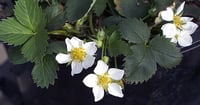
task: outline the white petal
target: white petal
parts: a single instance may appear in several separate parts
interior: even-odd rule
[[[98,81],[98,77],[94,74],[88,74],[83,80],[83,82],[86,86],[91,88],[97,85]]]
[[[161,13],[161,18],[166,21],[172,21],[173,19],[174,14],[172,8],[169,8],[168,6],[167,10],[163,11],[161,11],[160,15]]]
[[[177,43],[178,41],[175,37],[171,39],[170,42]]]
[[[175,36],[177,31],[176,26],[175,25],[171,23],[166,23],[168,24],[164,24],[161,28],[163,32],[163,35],[167,37],[165,38],[171,38]]]
[[[72,77],[74,74],[78,74],[82,72],[83,68],[81,63],[73,61],[72,62],[71,66],[72,70],[71,73]]]
[[[83,47],[86,51],[88,53],[86,54],[93,55],[95,54],[97,50],[96,43],[94,42],[88,42],[84,44]]]
[[[104,96],[104,89],[101,87],[97,85],[94,87],[93,87],[92,91],[93,93],[95,102],[100,101]]]
[[[187,22],[187,23],[183,25],[183,30],[188,32],[189,34],[193,34],[196,30],[198,27],[198,25],[193,22]]]
[[[70,52],[73,47],[71,43],[69,38],[67,38],[66,37],[65,42],[67,46],[67,51]]]
[[[185,1],[177,8],[176,13],[176,15],[180,15],[180,14],[183,10],[184,9]]]
[[[181,20],[184,22],[182,23],[186,23],[189,22],[193,20],[193,18],[189,17],[181,17]]]
[[[190,35],[187,33],[182,32],[180,36],[178,38],[178,43],[179,45],[184,47],[192,45],[192,39],[191,35]]]
[[[85,59],[82,63],[83,68],[87,69],[87,68],[91,67],[94,63],[95,59],[96,58],[90,55],[87,55]]]
[[[101,60],[100,59],[97,63],[97,65],[94,70],[95,73],[99,75],[102,75],[106,73],[108,69],[108,65],[106,63]]]
[[[76,47],[81,47],[82,46],[84,42],[78,38],[76,37],[72,37],[70,41],[73,46],[73,47],[78,48]]]
[[[63,64],[68,62],[72,60],[69,54],[67,54],[59,53],[58,55],[57,53],[55,60],[56,58],[56,60],[59,64]]]
[[[108,72],[108,73],[112,79],[117,80],[121,80],[124,74],[124,70],[114,68],[110,68]]]
[[[121,97],[121,98],[125,95],[123,95],[121,86],[116,83],[110,83],[112,84],[108,84],[108,93],[112,95],[117,97]]]

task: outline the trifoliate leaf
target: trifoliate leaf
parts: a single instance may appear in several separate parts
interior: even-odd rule
[[[119,29],[122,35],[122,37],[130,42],[137,43],[147,43],[149,39],[150,35],[150,30],[148,26],[146,26],[148,25],[142,22],[142,21],[135,18],[133,19],[127,19],[121,22],[119,26],[121,28]]]
[[[33,79],[34,81],[37,85],[38,86],[42,88],[46,87],[47,89],[51,83],[52,86],[53,85],[55,81],[56,77],[57,79],[57,74],[56,72],[58,68],[57,62],[56,61],[54,57],[50,55],[46,55],[42,60],[35,64],[35,65],[32,72]]]
[[[89,8],[90,8],[90,4],[91,4],[93,0],[68,0],[66,4],[67,8],[66,16],[69,21],[75,21],[79,19],[85,15],[85,12],[86,14]]]
[[[163,37],[158,36],[158,37],[153,38],[150,43],[151,48],[154,55],[158,64],[163,67],[167,68],[171,68],[179,64],[181,60],[182,56],[182,54],[181,54],[179,49],[176,46],[176,44],[170,42],[170,40]]]
[[[47,52],[51,54],[52,53],[67,53],[66,47],[67,49],[66,44],[65,42],[57,41],[59,42],[54,42],[50,43],[48,47],[47,48]]]
[[[125,76],[125,80],[129,83],[141,83],[145,81],[149,80],[156,71],[157,70],[155,57],[154,56],[150,48],[151,47],[146,46],[142,44],[140,44],[132,46],[133,55],[129,56],[128,55],[125,59]]]
[[[34,36],[32,37],[23,45],[22,50],[22,54],[24,54],[24,55],[28,60],[32,61],[36,61],[37,59],[41,59],[41,57],[43,57],[45,53],[47,45],[48,45],[47,38],[48,40],[47,32],[44,30],[41,31]]]
[[[7,43],[15,45],[15,46],[20,45],[21,45],[26,42],[29,38],[35,34],[36,33],[34,33],[30,30],[19,23],[16,19],[12,18],[7,18],[9,19],[4,20],[1,22],[0,23],[0,40],[1,40]]]
[[[116,10],[122,15],[128,18],[135,18],[133,17],[140,18],[146,16],[148,14],[148,10],[150,6],[150,3],[146,2],[148,3],[144,2],[144,0],[114,0],[116,6]]]
[[[21,47],[17,46],[18,47],[14,47],[10,46],[8,49],[8,53],[9,59],[13,64],[23,64],[29,61],[27,61],[27,60],[23,55],[22,53],[21,55]]]
[[[115,56],[115,57],[122,54],[124,55],[128,55],[131,54],[131,50],[128,44],[129,43],[124,42],[126,41],[121,40],[121,38],[119,32],[115,32],[117,31],[113,32],[114,33],[110,36],[109,41],[109,45],[108,49],[110,56]]]
[[[34,32],[35,32],[42,27],[43,28],[45,27],[46,23],[46,21],[41,8],[38,5],[36,1],[32,0],[18,0],[16,3],[14,13],[15,11],[15,15],[18,21],[23,25],[30,29]]]
[[[100,16],[104,11],[106,7],[107,0],[97,0],[94,6],[95,14],[96,12],[97,16]]]

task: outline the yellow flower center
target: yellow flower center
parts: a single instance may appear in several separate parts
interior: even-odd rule
[[[175,38],[178,40],[179,35],[177,34],[176,33]]]
[[[77,48],[73,48],[71,51],[71,55],[72,59],[78,62],[82,62],[85,58],[86,57],[86,53],[85,49],[84,49],[81,47]]]
[[[107,75],[109,74],[104,74],[106,75],[99,75],[98,78],[99,78],[98,85],[102,86],[104,89],[105,90],[109,89],[108,88],[108,84],[112,82],[112,79]]]
[[[174,23],[178,29],[179,28],[182,29],[182,25],[184,24],[183,21],[182,21],[180,16],[174,16],[174,20],[173,18]]]

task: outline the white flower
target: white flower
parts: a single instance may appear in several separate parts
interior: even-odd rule
[[[63,64],[66,63],[71,62],[71,69],[72,67],[71,75],[77,74],[82,73],[80,72],[84,69],[82,68],[86,69],[90,67],[94,64],[95,59],[94,55],[97,50],[96,43],[94,42],[89,42],[85,43],[81,40],[76,37],[72,37],[71,40],[68,38],[65,39],[65,40],[67,47],[67,51],[70,53],[66,54],[61,53],[57,54],[56,59],[59,64]]]
[[[176,43],[180,44],[179,45],[184,47],[192,45],[192,38],[189,32],[188,34],[188,31],[182,31],[178,29],[174,28],[171,28],[176,26],[167,27],[172,24],[167,23],[166,25],[165,25],[163,25],[161,29],[163,30],[163,33],[166,38],[171,38],[171,42]]]
[[[175,12],[174,14],[174,12],[172,8],[173,7],[168,7],[165,11],[161,11],[161,13],[160,14],[162,19],[169,22],[174,22],[172,23],[171,23],[164,24],[168,26],[166,27],[171,27],[171,29],[173,28],[177,28],[181,30],[188,31],[189,35],[190,34],[194,33],[198,26],[198,25],[193,22],[192,21],[193,18],[187,17],[181,17],[182,15],[185,3],[184,1],[177,9]],[[177,29],[172,29],[175,30]]]
[[[83,79],[83,83],[88,87],[93,89],[92,90],[94,97],[94,101],[96,102],[100,100],[104,97],[104,90],[110,94],[117,97],[123,97],[122,89],[123,85],[122,78],[124,74],[124,70],[122,70],[115,68],[111,68],[109,69],[107,64],[100,60],[99,60],[96,67],[95,66],[94,73],[96,74],[89,74]]]

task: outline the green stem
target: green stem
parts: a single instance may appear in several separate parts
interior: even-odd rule
[[[117,62],[117,57],[115,55],[114,59],[115,67],[116,69],[118,67]]]
[[[95,32],[93,24],[93,15],[94,14],[90,13],[89,18],[89,23],[90,29],[92,33],[92,35],[95,35]]]
[[[150,18],[150,14],[146,15],[146,16],[142,18],[142,20],[146,20],[149,16]]]
[[[102,46],[101,59],[102,60],[103,60],[104,54],[104,43]]]

